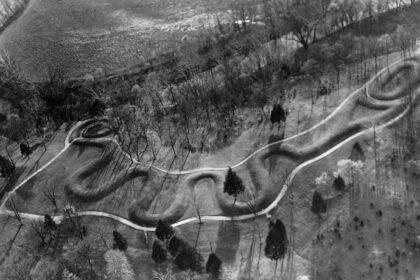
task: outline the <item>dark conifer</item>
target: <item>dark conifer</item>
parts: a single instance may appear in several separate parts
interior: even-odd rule
[[[344,190],[346,186],[345,183],[344,179],[340,176],[339,176],[335,178],[333,182],[333,188],[339,191],[340,191]]]
[[[25,156],[29,156],[32,152],[31,149],[27,143],[22,143],[24,142],[20,143],[20,149],[21,155]]]
[[[280,104],[275,104],[271,113],[270,117],[270,121],[273,123],[275,123],[285,122],[286,118],[286,113],[283,108]]]
[[[50,215],[48,215],[48,214],[44,216],[44,224],[45,228],[52,229],[56,227],[56,224]]]
[[[183,242],[179,252],[174,260],[174,262],[180,270],[186,270],[190,269],[193,271],[197,272],[201,272],[202,270],[202,264],[203,260],[201,255],[193,248],[187,243]]]
[[[167,222],[162,220],[159,220],[156,227],[155,233],[157,237],[158,238],[163,241],[170,239],[175,233],[175,229]]]
[[[185,243],[181,238],[176,235],[173,235],[169,240],[168,245],[168,249],[169,253],[173,256],[176,256],[178,252],[179,252],[181,248],[184,244],[182,243]]]
[[[266,239],[265,252],[266,257],[276,261],[280,259],[284,258],[287,251],[288,245],[288,241],[285,227],[282,221],[278,220],[274,223],[270,221],[269,228],[269,232]]]
[[[13,174],[15,170],[15,166],[11,161],[4,157],[0,155],[0,177],[7,178],[13,175]]]
[[[158,240],[158,239],[154,241],[152,249],[152,259],[158,264],[165,262],[167,259],[167,251],[163,244],[160,240]]]
[[[229,167],[228,171],[225,178],[224,187],[224,192],[227,193],[235,198],[234,203],[235,204],[237,197],[238,194],[242,193],[245,189],[241,178]]]
[[[311,211],[317,215],[319,215],[326,212],[327,208],[327,205],[321,194],[317,191],[315,191],[313,195],[311,210]]]

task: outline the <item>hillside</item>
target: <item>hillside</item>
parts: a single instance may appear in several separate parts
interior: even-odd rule
[[[420,51],[417,44],[420,2],[336,1],[214,1],[80,1],[31,0],[25,10],[0,36],[0,49],[10,52],[0,62],[0,279],[250,279],[297,279],[419,279],[420,241],[419,146]]]

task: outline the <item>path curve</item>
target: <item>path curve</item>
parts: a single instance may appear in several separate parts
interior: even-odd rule
[[[353,135],[342,141],[322,154],[306,161],[297,166],[288,176],[280,192],[272,203],[267,207],[256,213],[235,216],[231,217],[225,216],[202,216],[200,221],[241,221],[251,219],[260,216],[269,214],[278,204],[285,194],[294,177],[305,167],[327,156],[354,139],[362,135],[373,131],[373,126]],[[367,97],[374,100],[374,98],[369,95],[368,88],[377,77],[382,74],[390,68],[405,60],[401,59],[383,69],[374,76],[363,86],[351,94],[325,119],[312,127],[293,136],[267,145],[255,151],[231,168],[236,168],[244,164],[250,159],[258,153],[273,146],[298,137],[307,133],[322,125],[340,111],[348,100],[365,88]],[[35,176],[41,172],[52,163],[71,146],[75,142],[82,139],[76,138],[70,141],[73,132],[86,122],[79,122],[70,130],[66,138],[64,148],[53,158],[42,167],[19,184],[7,195],[0,207],[0,214],[10,215],[14,215],[13,211],[4,209],[5,204],[14,192]],[[96,211],[82,211],[77,214],[83,216],[93,216],[110,218],[122,223],[136,230],[150,231],[154,231],[155,227],[145,227],[134,223],[122,217],[108,213]],[[150,165],[138,162],[138,164],[146,165],[158,171],[173,175],[183,175],[207,171],[222,171],[227,170],[227,167],[221,168],[202,168],[185,171],[169,171]],[[381,129],[393,124],[398,121],[410,110],[411,106],[410,104],[402,113],[385,123],[375,128],[376,130]],[[199,221],[198,217],[193,217],[172,224],[175,227]],[[21,213],[21,216],[28,219],[37,220],[43,219],[44,216],[27,213]],[[54,216],[55,222],[60,222],[64,217],[63,215]],[[114,139],[108,139],[117,143]]]

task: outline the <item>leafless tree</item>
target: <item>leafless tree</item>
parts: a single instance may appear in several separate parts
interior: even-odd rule
[[[193,205],[196,212],[197,218],[199,219],[199,223],[201,226],[202,222],[201,217],[202,217],[201,208],[201,202],[197,196],[198,195],[194,195],[193,198]]]
[[[85,227],[81,224],[77,209],[68,203],[67,204],[64,209],[65,217],[65,219],[69,221],[73,228],[78,234],[81,239],[83,239],[85,236]]]
[[[256,206],[255,207],[255,202],[256,196],[254,192],[250,190],[249,189],[246,193],[248,198],[246,202],[247,205],[251,212],[256,216],[257,216],[258,210]]]
[[[54,206],[56,211],[58,210],[57,200],[56,193],[56,189],[57,185],[55,180],[53,184],[51,187],[49,187],[43,191],[43,194],[48,201]]]
[[[46,244],[47,232],[47,231],[44,226],[42,222],[40,221],[35,221],[31,223],[31,227],[38,236],[39,237],[41,241],[41,245],[45,245]]]
[[[14,200],[12,199],[14,198],[10,199],[10,206],[12,209],[14,213],[14,216],[16,219],[20,224],[21,225],[23,225],[22,218]]]

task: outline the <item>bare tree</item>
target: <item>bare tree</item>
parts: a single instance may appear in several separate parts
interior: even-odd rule
[[[16,219],[20,224],[21,225],[23,225],[22,218],[20,214],[20,212],[19,212],[14,200],[12,199],[10,199],[10,206],[12,209],[14,213],[14,216]]]
[[[43,191],[43,194],[48,201],[54,206],[56,211],[58,211],[58,207],[56,195],[56,189],[57,185],[55,180],[54,185],[48,188]]]
[[[43,223],[39,221],[35,221],[31,223],[31,227],[41,240],[41,244],[42,246],[46,244],[47,232],[47,231],[43,225]]]
[[[294,36],[290,39],[299,43],[303,46],[305,50],[309,50],[309,44],[315,41],[317,37],[317,31],[319,27],[326,15],[326,7],[323,5],[321,5],[323,1],[301,0],[303,1],[296,1],[289,5],[287,9],[283,15],[283,19],[286,25],[290,31]]]
[[[199,224],[201,225],[202,223],[201,216],[202,218],[201,207],[201,202],[197,196],[198,195],[194,195],[193,198],[193,205],[196,212],[196,214],[199,220]]]

